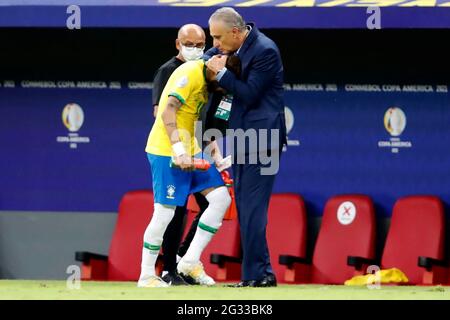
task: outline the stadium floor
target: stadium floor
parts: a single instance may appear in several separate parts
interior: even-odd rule
[[[379,289],[369,289],[365,287],[332,286],[316,285],[280,285],[275,288],[227,288],[222,284],[212,287],[201,287],[197,286],[187,287],[176,287],[147,289],[137,288],[135,282],[81,282],[81,289],[68,289],[65,281],[15,280],[0,280],[0,299],[13,300],[17,299],[36,300],[46,299],[57,300],[74,300],[81,299],[85,300],[100,299],[110,300],[119,299],[174,300],[273,300],[281,299],[286,300],[389,300],[406,300],[410,299],[417,300],[450,300],[450,286],[383,286]]]

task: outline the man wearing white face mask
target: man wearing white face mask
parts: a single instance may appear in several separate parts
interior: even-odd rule
[[[163,258],[164,270],[162,276],[164,281],[173,285],[184,285],[189,284],[176,272],[177,252],[181,257],[185,254],[195,234],[197,227],[198,220],[209,204],[205,197],[200,193],[195,193],[195,197],[200,209],[200,213],[191,227],[191,230],[180,248],[180,243],[183,231],[183,224],[186,211],[186,206],[180,206],[176,208],[174,216],[167,228],[163,238],[162,246],[164,255]],[[156,73],[154,79],[154,84],[152,92],[152,97],[154,109],[154,116],[156,116],[158,106],[162,92],[172,72],[185,62],[200,59],[203,55],[206,38],[204,31],[200,26],[193,24],[186,24],[179,29],[177,38],[175,43],[178,50],[178,55],[172,58],[160,67]]]
[[[186,24],[179,29],[177,38],[175,43],[178,50],[178,55],[172,58],[161,66],[157,71],[154,78],[154,86],[152,92],[152,98],[154,109],[154,117],[156,114],[159,101],[163,90],[170,76],[176,68],[185,62],[200,59],[203,55],[206,38],[204,31],[200,26],[193,24]]]
[[[181,50],[180,52],[183,58],[187,61],[197,60],[201,58],[203,56],[204,50],[204,44],[203,47],[198,47],[194,46],[192,47],[187,44],[185,45],[181,44]]]

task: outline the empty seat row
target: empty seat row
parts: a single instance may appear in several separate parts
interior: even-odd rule
[[[325,206],[319,231],[311,258],[306,256],[307,240],[307,216],[305,204],[301,196],[294,194],[273,194],[270,201],[267,234],[272,266],[280,283],[305,283],[340,284],[356,275],[365,274],[369,265],[377,265],[380,269],[397,268],[406,273],[410,284],[446,284],[449,271],[444,259],[445,216],[443,205],[439,198],[432,196],[413,196],[399,199],[393,209],[391,223],[380,262],[375,260],[376,224],[374,205],[371,199],[364,195],[339,195],[328,200]],[[118,218],[108,257],[84,252],[77,252],[76,259],[82,262],[83,279],[127,281],[135,281],[139,278],[142,243],[142,236],[153,211],[153,193],[148,190],[126,192],[120,204]],[[201,256],[206,272],[219,281],[234,281],[240,279],[240,262],[241,252],[238,219],[224,220],[221,227]],[[187,227],[198,212],[195,206],[188,206]]]
[[[398,268],[406,274],[410,284],[446,284],[450,270],[445,261],[445,216],[443,204],[439,198],[434,196],[413,196],[401,198],[395,203],[390,226],[380,261],[375,260],[376,236],[376,218],[374,206],[370,197],[363,195],[339,195],[328,200],[325,206],[319,231],[311,258],[306,256],[307,238],[307,217],[305,204],[301,196],[293,194],[274,194],[271,198],[268,216],[267,236],[272,265],[280,283],[342,284],[353,276],[366,274],[369,266],[375,266],[380,269]],[[239,226],[236,220],[223,222],[222,231],[217,234],[202,256],[207,271],[220,281],[238,280],[240,276],[238,245]],[[196,214],[193,210],[190,214],[191,220]]]

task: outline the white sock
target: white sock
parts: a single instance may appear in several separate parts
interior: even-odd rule
[[[170,206],[166,206],[156,203],[154,206],[154,211],[153,216],[144,234],[144,245],[142,251],[141,271],[140,280],[144,280],[155,275],[155,266],[162,242],[164,233],[167,227],[174,215],[175,207]]]
[[[181,260],[191,263],[195,263],[199,262],[201,254],[214,235],[220,227],[225,213],[231,202],[231,198],[226,187],[219,187],[209,193],[206,197],[209,203],[209,205],[201,217],[194,237],[186,253]]]

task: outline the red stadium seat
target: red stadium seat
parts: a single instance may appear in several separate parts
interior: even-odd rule
[[[210,275],[217,281],[232,281],[239,280],[241,276],[241,255],[240,232],[237,218],[230,220],[223,220],[222,225],[204,251],[201,258],[204,263],[206,272]]]
[[[311,283],[332,284],[341,284],[356,275],[364,273],[364,266],[373,261],[375,248],[375,232],[376,226],[374,209],[372,201],[367,195],[339,195],[328,200],[325,207],[321,225],[315,246],[311,263],[303,257],[280,255],[280,263],[286,265],[297,274],[295,278],[302,282],[306,281]],[[308,274],[309,278],[305,279]]]
[[[302,197],[296,194],[273,194],[270,200],[268,214],[267,237],[272,267],[279,283],[291,283],[296,282],[294,269],[288,269],[286,265],[282,265],[277,262],[280,255],[286,255],[304,257],[306,254],[306,236],[307,222],[305,205]]]
[[[443,261],[444,255],[445,219],[443,205],[440,199],[434,196],[410,196],[399,199],[395,204],[392,215],[391,224],[386,241],[381,263],[383,269],[396,267],[407,275],[410,284],[434,284],[445,283],[446,275],[445,265]]]
[[[117,221],[111,242],[108,256],[99,255],[86,252],[76,252],[76,260],[82,261],[82,280],[88,280],[132,281],[137,281],[139,277],[140,273],[143,239],[144,232],[150,221],[153,213],[153,193],[149,190],[128,191],[123,197],[120,203]],[[161,264],[160,259],[157,265],[157,273],[161,272]]]
[[[280,283],[294,283],[295,274],[288,271],[286,266],[278,264],[278,256],[281,254],[298,255],[304,255],[306,250],[306,212],[303,200],[299,195],[291,194],[273,194],[271,198],[268,211],[268,217],[267,236],[269,249],[273,269]],[[224,281],[239,280],[241,272],[241,252],[239,227],[237,218],[232,220],[224,220],[222,226],[207,247],[202,255],[202,259],[205,263],[205,270],[218,281]],[[287,241],[286,236],[291,235],[291,241]],[[210,255],[210,261],[207,260]]]
[[[294,274],[286,270],[286,266],[277,264],[278,257],[281,253],[292,255],[304,255],[306,248],[306,212],[303,200],[299,195],[289,194],[273,194],[269,205],[267,235],[272,264],[275,272],[281,283],[285,282],[294,283]],[[205,271],[218,281],[231,281],[240,279],[241,269],[241,253],[239,223],[237,219],[224,220],[222,226],[206,248],[202,255],[202,260],[205,266]],[[197,212],[189,212],[187,225],[189,227]],[[286,234],[294,235],[298,238],[294,241],[286,241]],[[286,272],[286,280],[284,276]]]

